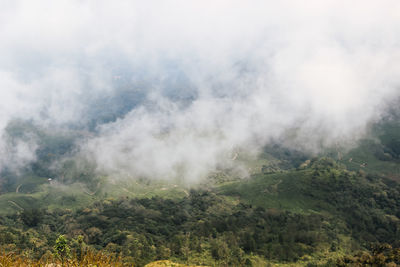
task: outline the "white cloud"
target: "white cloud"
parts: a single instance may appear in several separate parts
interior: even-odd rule
[[[3,7],[0,12],[0,95],[1,99],[0,132],[12,118],[32,119],[42,125],[63,125],[87,120],[87,111],[96,104],[95,98],[111,96],[119,90],[116,80],[121,79],[128,82],[119,86],[128,91],[143,90],[148,93],[148,100],[139,108],[132,111],[124,118],[100,127],[98,137],[89,139],[83,146],[104,170],[129,172],[135,175],[158,177],[182,175],[194,180],[221,165],[230,164],[227,156],[235,147],[244,147],[253,150],[297,126],[297,145],[317,150],[322,139],[325,145],[361,136],[368,122],[379,117],[387,100],[399,95],[400,23],[400,5],[398,1],[279,1],[128,1],[14,1],[0,0]],[[179,94],[194,89],[196,98],[188,105],[181,105],[164,94],[172,91],[179,86]],[[7,157],[2,148],[0,158]]]

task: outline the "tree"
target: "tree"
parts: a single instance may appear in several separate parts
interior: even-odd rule
[[[38,225],[38,224],[41,220],[43,213],[38,209],[27,209],[23,210],[20,216],[20,217],[24,224],[30,227],[33,227]]]
[[[69,257],[70,255],[70,248],[68,245],[68,240],[63,236],[65,235],[60,235],[56,240],[54,248],[57,256],[61,258],[63,264],[65,260],[65,259]]]

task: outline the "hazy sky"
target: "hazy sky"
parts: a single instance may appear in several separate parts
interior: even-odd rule
[[[181,175],[190,180],[196,180],[221,165],[231,164],[232,151],[239,148],[255,151],[273,138],[291,136],[291,144],[314,151],[334,143],[357,139],[365,133],[367,123],[380,117],[387,101],[399,96],[400,68],[400,1],[395,1],[206,1],[88,1],[82,0],[36,1],[0,0],[0,134],[0,168],[9,165],[22,166],[35,158],[36,143],[34,138],[21,140],[11,145],[3,131],[10,121],[20,118],[33,121],[37,124],[50,129],[88,124],[96,115],[111,108],[122,117],[117,120],[99,124],[92,136],[80,141],[81,153],[96,161],[100,169],[108,172],[160,178]]]

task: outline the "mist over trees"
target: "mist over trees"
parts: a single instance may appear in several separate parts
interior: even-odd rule
[[[106,1],[64,1],[56,5],[44,0],[34,4],[22,0],[14,2],[5,1],[1,13],[3,22],[0,30],[4,40],[0,46],[0,54],[3,59],[0,65],[1,107],[0,168],[22,168],[36,160],[36,150],[43,145],[35,134],[9,140],[8,130],[15,120],[22,120],[47,132],[70,131],[75,138],[76,152],[101,166],[101,171],[111,174],[170,178],[182,176],[190,182],[197,182],[221,166],[229,167],[230,154],[239,149],[256,153],[272,140],[287,139],[284,145],[314,153],[335,145],[351,146],[368,132],[368,125],[382,117],[390,100],[398,96],[398,31],[400,22],[397,15],[398,3],[377,4],[372,1],[350,4],[343,1],[311,2],[306,5],[284,1],[277,3],[259,2],[252,4],[227,1],[192,3],[177,1],[172,4],[136,1],[121,3],[110,3]]]
[[[400,89],[400,3],[395,0],[380,2],[370,0],[284,1],[175,1],[37,0],[0,0],[0,265],[139,266],[163,264],[222,266],[265,266],[280,264],[303,266],[345,266],[352,265],[393,266],[400,263]]]

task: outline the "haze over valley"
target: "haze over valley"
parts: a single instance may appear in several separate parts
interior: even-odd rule
[[[185,265],[229,266],[289,264],[308,266],[345,266],[349,264],[399,264],[400,216],[400,64],[400,4],[393,0],[381,2],[369,1],[250,1],[98,1],[0,0],[0,255],[19,250],[29,251],[26,256],[14,260],[42,260],[42,264],[84,260],[73,256],[107,255],[115,264],[141,266],[157,260],[174,261]],[[69,256],[56,248],[62,241],[61,235],[67,240]]]

